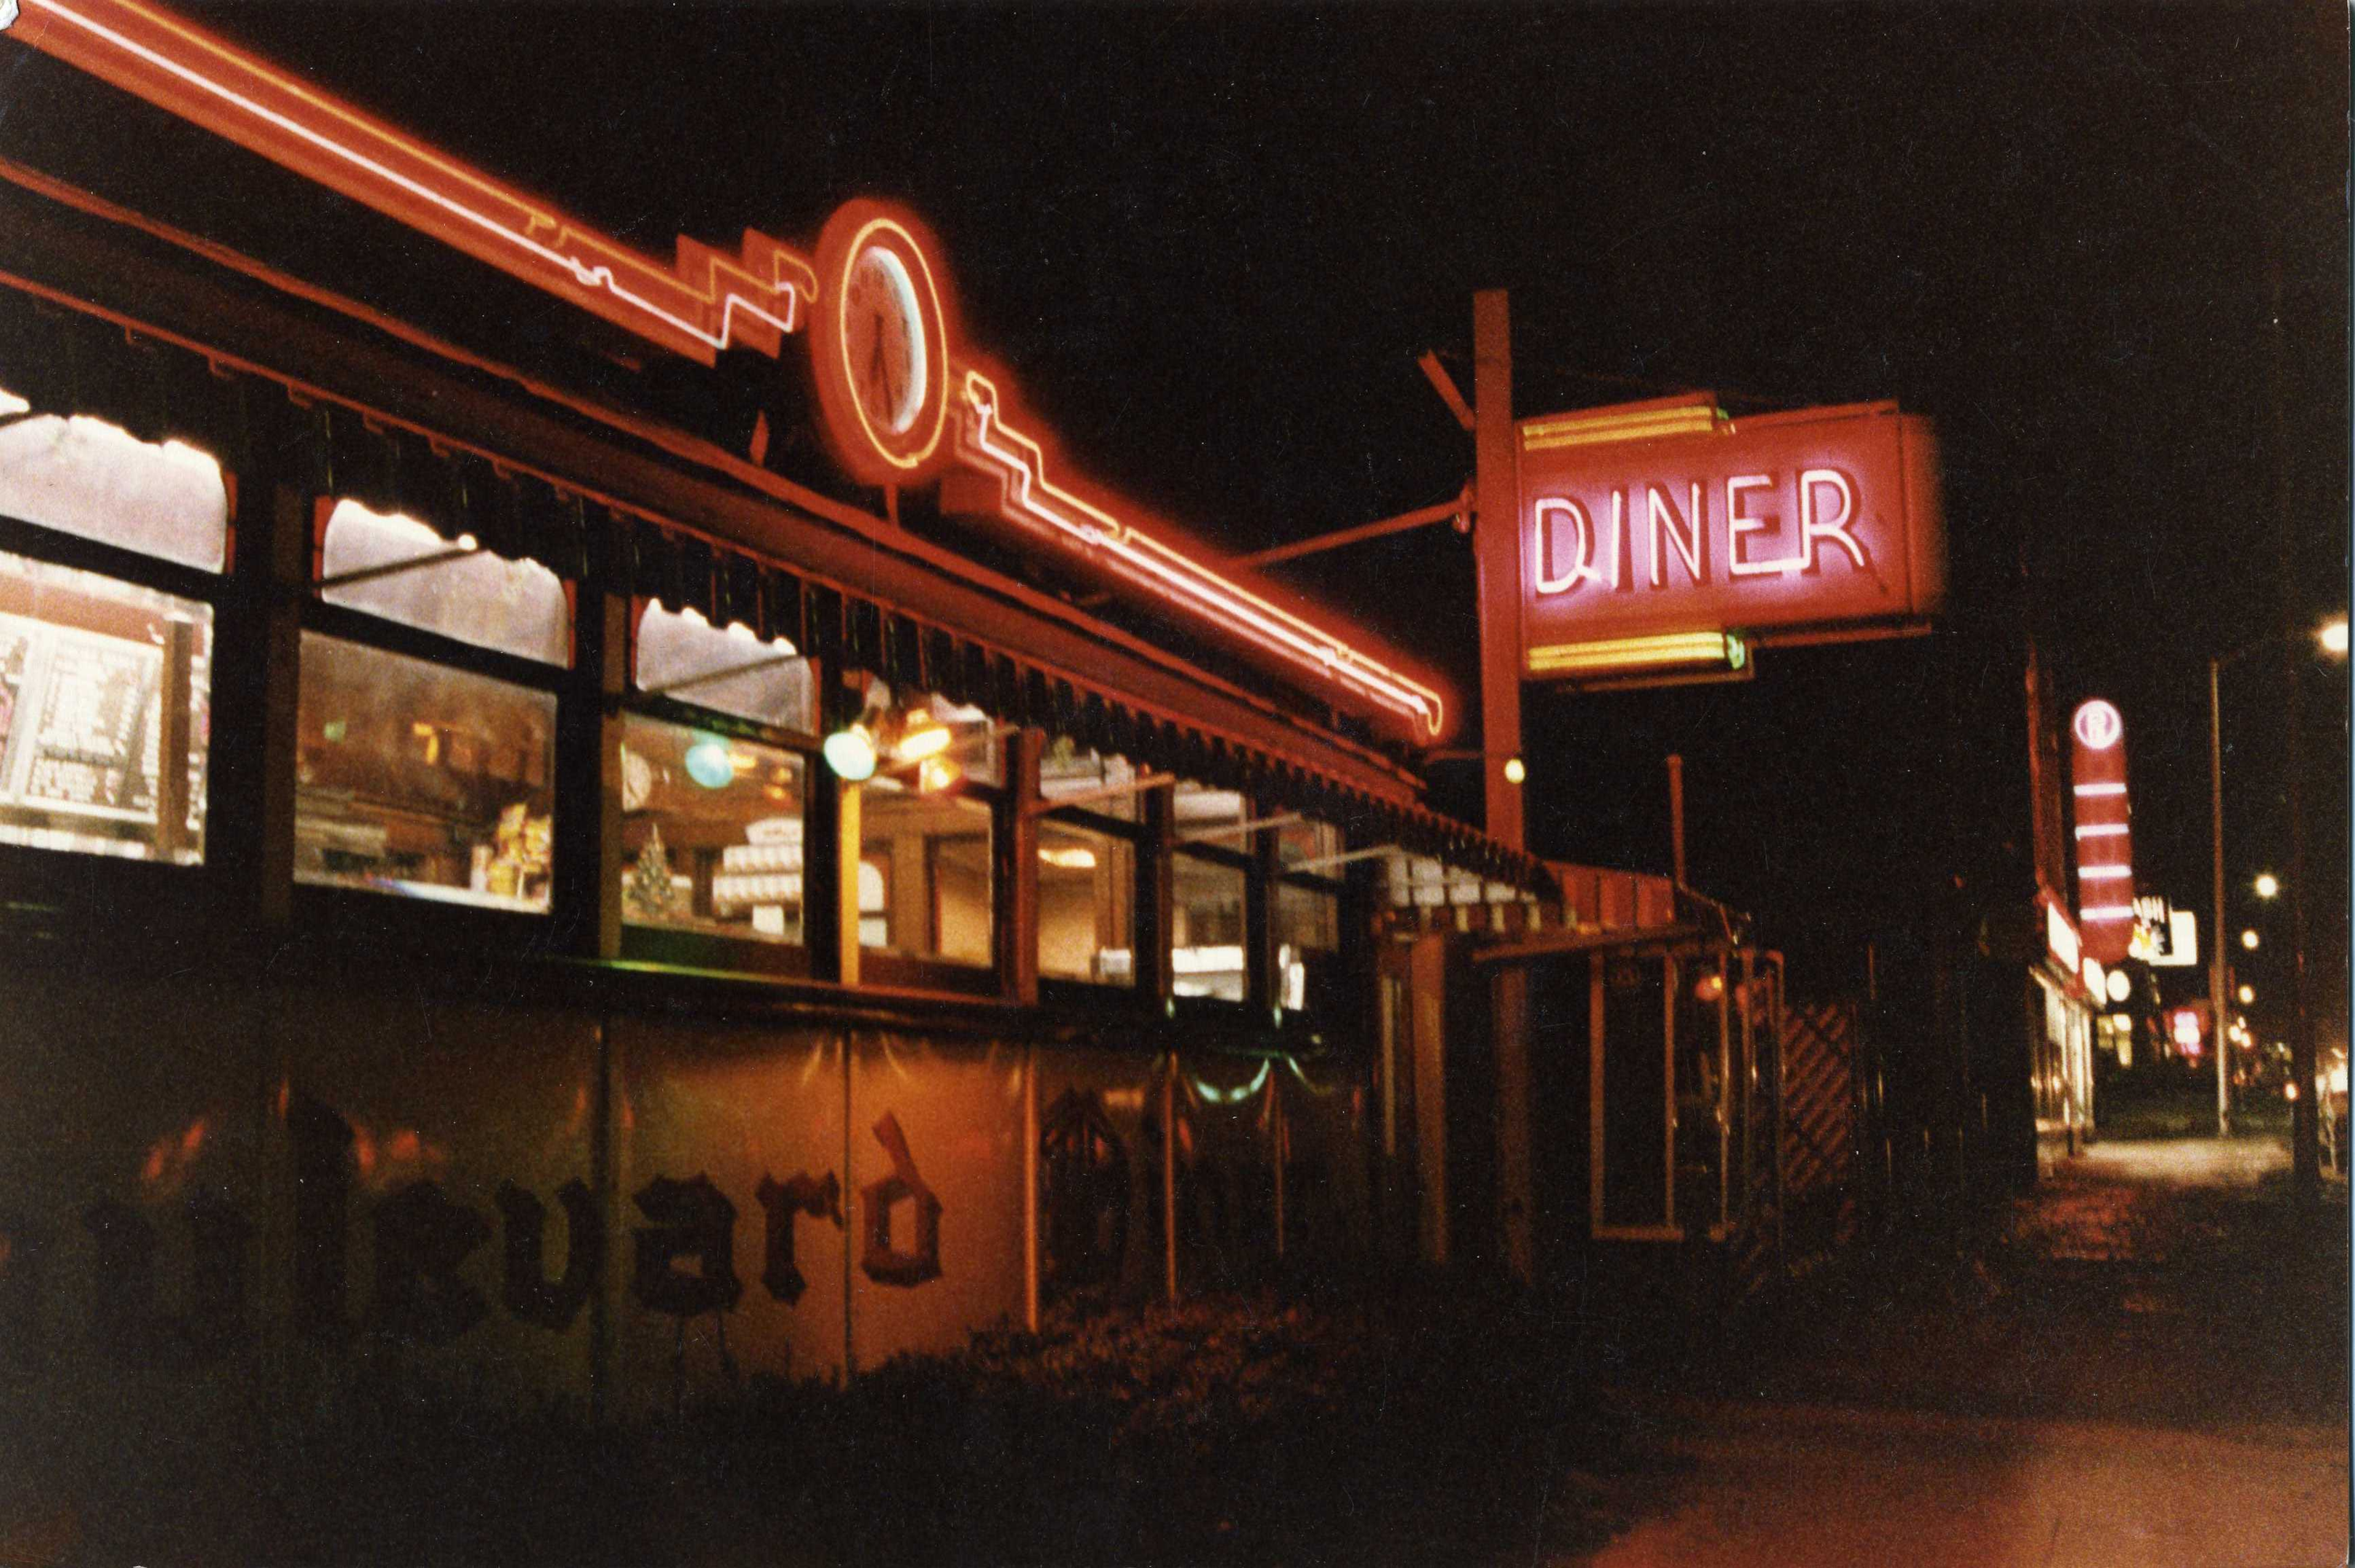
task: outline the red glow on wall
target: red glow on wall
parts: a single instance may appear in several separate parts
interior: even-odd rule
[[[969,366],[960,374],[954,427],[957,460],[986,484],[951,486],[943,500],[951,509],[992,515],[1165,601],[1189,609],[1293,666],[1297,671],[1345,688],[1373,707],[1403,739],[1429,745],[1447,733],[1453,716],[1438,687],[1348,641],[1279,601],[1275,590],[1254,581],[1198,543],[1172,544],[1166,524],[1150,532],[1114,513],[1117,501],[1086,499],[1057,464],[1053,478],[1043,440],[1020,427],[996,377]]]
[[[1524,674],[1541,676],[1575,666],[1578,647],[1685,634],[1741,633],[1752,641],[1808,640],[1920,626],[1944,602],[1944,545],[1934,436],[1928,422],[1885,403],[1727,421],[1701,404],[1596,411],[1519,421],[1517,443],[1522,570],[1521,616]]]
[[[311,87],[272,65],[139,0],[25,0],[19,23],[8,34],[367,206],[673,350],[711,365],[721,347],[750,347],[774,357],[816,293],[815,274],[807,260],[782,243],[749,229],[733,255],[681,237],[675,261],[666,265],[567,217],[550,207]]]
[[[675,262],[663,264],[143,0],[25,0],[23,19],[7,34],[657,345],[712,366],[722,349],[741,347],[777,356],[784,336],[809,326],[825,433],[837,461],[861,483],[898,486],[927,480],[953,462],[993,494],[990,508],[1033,539],[1047,539],[1110,579],[1273,660],[1344,709],[1363,713],[1401,740],[1430,745],[1447,734],[1454,716],[1437,685],[1263,583],[1114,496],[1083,499],[1059,464],[1052,481],[1038,426],[1012,420],[993,377],[975,368],[955,336],[945,275],[930,238],[910,213],[860,200],[838,211],[821,237],[816,260],[751,230],[733,255],[681,237]]]

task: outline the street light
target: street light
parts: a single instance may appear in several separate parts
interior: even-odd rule
[[[2255,994],[2253,986],[2243,983],[2237,987],[2236,999],[2243,1006],[2253,1005]]]
[[[2226,969],[2221,938],[2225,921],[2220,686],[2222,669],[2252,652],[2287,642],[2296,633],[2285,629],[2208,659],[2211,734],[2212,887],[2215,940],[2211,944],[2210,996],[2211,1018],[2222,1018]],[[2298,719],[2301,695],[2291,662],[2289,693],[2293,859],[2292,873],[2293,973],[2297,1022],[2293,1078],[2300,1072],[2311,1074],[2313,1048],[2303,963],[2304,911],[2302,888],[2304,843]],[[2301,1194],[2311,1187],[2316,1125],[2302,1107],[2292,1128],[2294,1179]],[[2348,656],[2349,620],[2335,615],[2314,629],[2315,646],[2335,661]],[[2217,1051],[2217,1110],[2219,1136],[2230,1135],[2230,1083],[2226,1050]],[[2257,880],[2259,897],[2271,900],[2281,891],[2280,880],[2266,872]],[[2260,941],[2255,929],[2243,929],[2241,940],[2243,950],[2256,951]]]

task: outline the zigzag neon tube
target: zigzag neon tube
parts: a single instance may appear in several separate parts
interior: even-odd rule
[[[1003,421],[998,390],[985,374],[969,368],[962,373],[956,453],[962,460],[999,478],[1007,517],[1107,562],[1139,582],[1228,626],[1255,643],[1406,718],[1433,738],[1444,731],[1445,716],[1442,695],[1340,642],[1334,635],[1250,592],[1200,562],[1051,484],[1039,443]]]
[[[684,237],[669,267],[586,228],[203,32],[134,0],[25,0],[23,19],[9,36],[41,49],[538,286],[569,293],[586,308],[650,340],[708,364],[724,348],[741,344],[774,356],[816,297],[815,273],[805,258],[765,236],[749,230],[735,259]]]

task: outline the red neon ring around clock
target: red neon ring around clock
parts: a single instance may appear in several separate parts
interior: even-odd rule
[[[929,237],[913,216],[881,203],[862,199],[847,203],[827,220],[816,248],[820,293],[812,330],[813,360],[821,410],[834,454],[855,478],[870,485],[904,485],[927,477],[943,460],[950,372],[946,303]]]

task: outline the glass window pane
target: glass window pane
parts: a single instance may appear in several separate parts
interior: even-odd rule
[[[352,887],[507,910],[543,913],[549,907],[554,795],[550,766],[557,699],[548,693],[307,632],[302,636],[298,716],[295,877],[299,881]]]
[[[1275,829],[1280,863],[1287,869],[1307,865],[1313,874],[1340,878],[1344,873],[1344,867],[1329,863],[1343,851],[1339,831],[1329,824],[1312,820],[1287,823]]]
[[[1050,802],[1071,800],[1082,809],[1127,821],[1138,819],[1138,797],[1133,789],[1107,795],[1100,792],[1133,785],[1137,772],[1129,760],[1079,747],[1068,737],[1056,737],[1046,749],[1040,764],[1040,795]]]
[[[1123,838],[1053,822],[1041,822],[1039,830],[1039,903],[1038,965],[1041,976],[1126,986],[1135,983],[1134,924],[1135,880],[1133,846]]]
[[[0,553],[0,843],[193,864],[203,859],[212,624],[211,607],[71,569]]]
[[[1232,849],[1248,848],[1248,838],[1241,833],[1222,833],[1216,830],[1241,824],[1246,819],[1246,802],[1239,792],[1215,789],[1193,782],[1182,780],[1173,787],[1175,828],[1180,837],[1199,837],[1200,841]]]
[[[954,796],[920,794],[879,779],[863,786],[859,904],[861,945],[890,954],[986,967],[994,962],[991,858],[992,811],[985,802]]]
[[[218,464],[212,456],[176,442],[143,443],[114,425],[91,418],[37,415],[0,424],[0,514],[205,571],[220,571],[225,564],[228,531],[228,491]],[[0,391],[0,414],[21,403]]]
[[[1317,993],[1340,949],[1338,901],[1335,895],[1277,883],[1273,908],[1273,934],[1278,946],[1279,1003],[1288,1010],[1305,1010],[1310,997]]]
[[[879,680],[869,687],[868,702],[883,709],[879,777],[912,786],[923,780],[923,787],[936,791],[948,785],[932,780],[943,772],[948,781],[996,784],[1003,782],[1000,742],[991,720],[978,708],[956,704],[935,695],[909,690],[895,694]]]
[[[765,644],[741,624],[715,629],[692,609],[675,613],[650,603],[640,618],[635,646],[635,683],[641,691],[802,733],[815,732],[815,687],[810,662],[798,656],[791,641],[780,638]]]
[[[623,813],[622,907],[624,923],[787,944],[803,942],[804,807],[805,763],[794,752],[626,713],[620,758]]]
[[[1181,997],[1210,997],[1239,1002],[1246,999],[1245,918],[1246,877],[1242,869],[1181,854],[1173,857],[1172,970],[1175,994]]]
[[[552,571],[534,560],[510,560],[472,547],[470,536],[453,543],[410,517],[376,513],[348,500],[336,503],[329,518],[322,552],[322,596],[325,601],[482,647],[561,667],[570,663],[570,610],[561,582]]]

